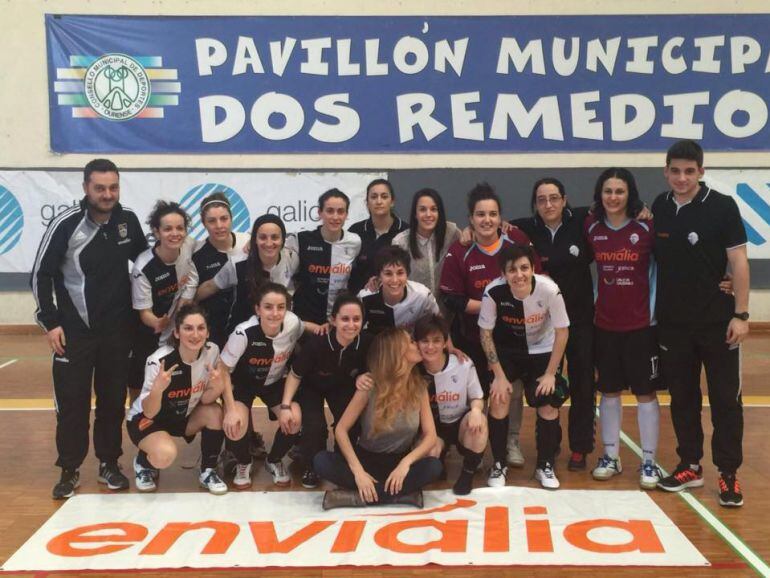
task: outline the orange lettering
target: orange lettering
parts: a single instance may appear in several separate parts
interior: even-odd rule
[[[487,507],[485,510],[484,535],[484,552],[509,552],[509,520],[507,507]]]
[[[564,530],[564,537],[571,544],[576,547],[587,551],[599,553],[622,553],[636,551],[644,553],[664,553],[664,549],[651,522],[647,520],[631,520],[627,521],[606,519],[597,519],[578,522],[566,526]],[[591,530],[603,527],[615,528],[627,531],[631,535],[631,539],[623,544],[603,544],[591,539],[588,535]]]
[[[374,536],[375,543],[382,548],[401,553],[423,553],[436,548],[442,552],[464,552],[466,548],[468,520],[450,520],[445,522],[429,519],[417,519],[390,523],[379,529]],[[402,542],[399,538],[399,534],[405,530],[422,527],[429,528],[434,528],[441,532],[441,538],[422,544],[409,544]]]
[[[315,521],[305,526],[290,536],[282,540],[278,540],[273,522],[250,522],[249,524],[255,544],[259,552],[264,554],[277,553],[286,553],[290,552],[300,545],[312,538],[336,522],[332,521]]]
[[[93,556],[113,553],[131,547],[132,543],[140,542],[145,539],[148,533],[147,528],[139,524],[115,522],[116,523],[103,523],[79,527],[60,534],[50,540],[46,546],[48,551],[52,554],[65,557],[78,557]],[[77,548],[74,544],[83,543],[103,543],[106,542],[118,542],[124,544],[107,544],[93,548]],[[110,534],[88,535],[88,533],[115,529],[120,534]]]
[[[366,524],[366,521],[344,521],[342,524],[336,539],[331,549],[331,553],[341,553],[354,552],[359,544],[360,540]]]
[[[167,523],[142,550],[139,554],[146,555],[164,555],[183,534],[191,530],[210,529],[215,532],[201,552],[203,554],[224,554],[239,533],[239,527],[236,523],[216,521],[203,521],[194,523],[186,522],[177,522]]]
[[[550,524],[548,520],[525,519],[525,523],[527,536],[528,552],[554,552]],[[547,514],[547,508],[540,506],[524,507],[524,515],[542,515]]]

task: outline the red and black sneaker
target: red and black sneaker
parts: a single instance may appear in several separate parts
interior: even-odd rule
[[[690,465],[680,463],[672,474],[660,480],[657,484],[658,488],[671,492],[676,492],[681,491],[687,488],[702,487],[704,484],[702,467],[698,464],[697,469],[693,469]]]
[[[586,459],[587,454],[579,452],[572,452],[567,467],[569,471],[581,471],[586,470],[587,466]]]
[[[736,480],[736,474],[720,473],[718,484],[719,488],[719,505],[726,507],[739,507],[743,505],[743,497],[739,482]]]

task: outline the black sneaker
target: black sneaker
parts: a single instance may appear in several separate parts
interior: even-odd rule
[[[681,491],[687,488],[702,487],[704,484],[702,467],[698,464],[697,469],[693,469],[690,465],[680,463],[672,474],[660,480],[657,484],[658,488],[671,492],[676,492]]]
[[[587,469],[586,455],[585,453],[577,452],[572,452],[567,466],[569,471],[583,471]]]
[[[97,480],[99,483],[106,484],[108,489],[114,491],[121,490],[125,490],[129,488],[129,480],[121,471],[117,462],[101,462],[99,467]]]
[[[312,489],[317,487],[319,483],[319,478],[317,474],[312,469],[308,468],[304,472],[301,479],[301,483],[303,487],[308,489]]]
[[[70,498],[75,494],[75,490],[79,485],[79,472],[77,469],[73,470],[62,469],[60,479],[53,488],[52,495],[53,498],[59,500]]]
[[[471,492],[473,484],[473,479],[475,472],[463,469],[462,469],[460,474],[453,487],[453,493],[456,495],[467,495]]]
[[[735,474],[720,473],[718,484],[719,486],[719,505],[726,507],[739,507],[743,505],[743,497],[739,482],[737,480]]]

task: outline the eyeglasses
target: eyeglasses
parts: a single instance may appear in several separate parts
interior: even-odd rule
[[[558,195],[552,195],[547,197],[540,197],[536,198],[536,204],[539,206],[545,206],[549,204],[554,205],[558,203],[563,198]]]

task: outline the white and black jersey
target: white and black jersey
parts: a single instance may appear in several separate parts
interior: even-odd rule
[[[450,424],[455,423],[464,416],[468,409],[472,400],[485,398],[474,364],[469,360],[462,362],[453,354],[449,354],[443,368],[438,373],[432,374],[420,363],[420,371],[428,385],[429,398],[434,418],[438,418],[437,423]]]
[[[79,205],[68,209],[51,221],[41,241],[32,270],[31,287],[37,306],[35,316],[37,323],[47,331],[61,325],[67,331],[122,331],[131,320],[131,306],[128,262],[133,261],[146,249],[147,243],[136,215],[129,209],[116,204],[107,223],[99,225],[89,217],[85,201],[81,201]]]
[[[362,290],[358,295],[364,305],[364,309],[367,331],[376,334],[389,327],[399,327],[411,332],[417,320],[428,314],[439,314],[439,308],[435,298],[429,289],[423,284],[412,281],[407,281],[403,298],[396,304],[390,305],[385,302],[381,288],[376,291]]]
[[[515,298],[506,280],[502,276],[486,286],[482,300],[478,324],[480,328],[493,331],[493,339],[500,358],[506,355],[523,356],[552,352],[554,342],[554,328],[569,327],[569,320],[560,290],[556,283],[547,277],[535,274],[532,279],[532,291],[524,300]]]
[[[231,233],[231,248],[227,251],[221,251],[214,246],[208,238],[197,242],[192,257],[198,275],[199,285],[214,278],[228,262],[231,256],[241,254],[245,255],[244,248],[249,242],[249,235],[242,233]],[[210,332],[212,341],[223,344],[227,337],[224,333],[234,300],[235,294],[235,287],[223,288],[215,294],[199,303],[207,312]]]
[[[143,412],[142,402],[150,393],[156,378],[160,371],[162,362],[166,371],[175,365],[179,366],[172,373],[171,382],[163,393],[159,412],[151,418],[155,421],[183,421],[189,416],[198,404],[203,393],[209,383],[209,369],[216,367],[219,350],[215,343],[207,342],[202,349],[197,359],[191,364],[184,363],[177,348],[163,345],[146,360],[144,382],[139,396],[128,410],[127,420],[131,421],[135,416]]]
[[[281,328],[278,334],[272,338],[265,335],[257,317],[253,316],[248,320],[238,325],[229,338],[221,356],[222,361],[232,371],[232,380],[235,388],[251,388],[269,385],[281,380],[285,375],[288,362],[300,337],[304,330],[304,323],[293,313],[287,311]]]
[[[175,263],[167,264],[157,257],[153,247],[145,251],[136,259],[131,275],[131,287],[133,308],[138,311],[150,309],[155,316],[159,317],[168,314],[171,318],[180,299],[194,299],[197,283],[197,271],[191,262],[182,265],[179,261],[187,258],[181,255]],[[174,325],[171,321],[160,337],[159,343],[164,343],[173,330]],[[143,325],[144,332],[152,334],[152,329]],[[179,279],[179,273],[183,270],[183,276]]]
[[[334,242],[328,242],[323,238],[320,226],[314,230],[287,236],[286,246],[295,251],[299,257],[299,265],[295,279],[296,287],[293,303],[293,310],[301,319],[320,324],[327,322],[334,301],[339,293],[347,288],[353,264],[361,250],[361,240],[359,236],[348,231],[343,231],[340,239]]]
[[[249,319],[254,313],[254,308],[251,303],[248,275],[248,254],[241,252],[235,252],[214,277],[214,283],[220,291],[234,290],[235,294],[229,314],[227,325],[229,332],[233,331],[237,325]],[[262,272],[265,279],[286,287],[291,295],[294,291],[294,284],[293,279],[299,265],[299,259],[296,252],[284,246],[280,253],[278,262],[270,269]]]

